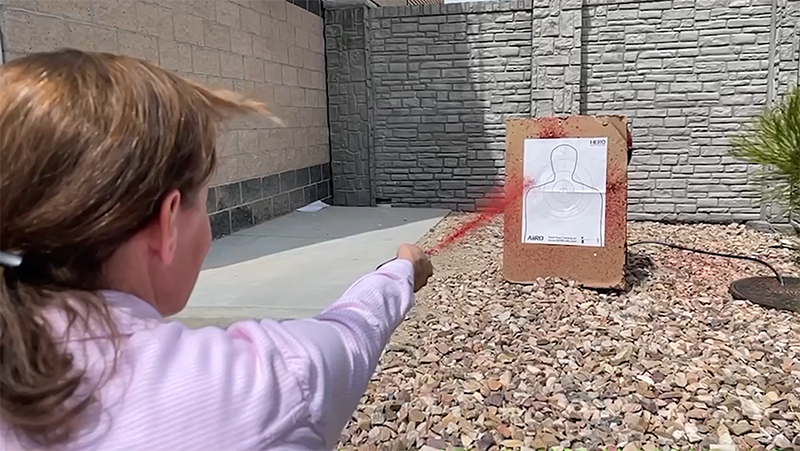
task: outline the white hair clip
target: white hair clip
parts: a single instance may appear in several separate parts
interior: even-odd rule
[[[4,251],[0,251],[0,266],[8,268],[14,268],[19,266],[22,262],[22,257],[18,255]]]

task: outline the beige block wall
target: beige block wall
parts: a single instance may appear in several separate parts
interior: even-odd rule
[[[222,127],[218,144],[222,164],[213,181],[214,185],[243,180],[329,162],[324,62],[323,23],[321,18],[284,0],[164,0],[147,1],[109,0],[0,0],[0,24],[6,61],[30,53],[67,47],[132,55],[156,64],[209,86],[230,89],[267,103],[287,124],[282,128],[261,117],[252,116],[232,121]]]

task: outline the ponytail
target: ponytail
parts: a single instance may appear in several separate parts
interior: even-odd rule
[[[87,313],[99,313],[113,333],[114,324],[104,303],[96,296],[86,292],[82,293],[52,292],[24,283],[19,276],[20,268],[0,265],[0,417],[7,426],[23,434],[34,443],[45,447],[71,440],[84,411],[94,400],[92,396],[77,399],[76,394],[83,380],[83,372],[75,370],[73,357],[53,335],[48,319],[43,316],[45,307],[55,307],[65,314],[70,325],[81,317],[85,322],[91,317],[78,311],[68,299],[84,298],[81,303]]]

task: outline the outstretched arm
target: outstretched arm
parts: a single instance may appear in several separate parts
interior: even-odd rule
[[[410,261],[398,259],[388,263],[375,272],[362,278],[349,288],[339,300],[313,319],[285,322],[281,325],[298,340],[298,350],[306,361],[301,364],[300,372],[309,404],[311,418],[328,449],[333,447],[364,392],[381,355],[391,336],[412,306],[414,299],[414,268]]]
[[[143,407],[124,410],[127,415],[117,419],[122,444],[150,445],[153,450],[185,449],[332,450],[364,392],[391,335],[413,305],[415,288],[421,287],[430,275],[430,265],[422,250],[411,250],[420,256],[408,259],[401,256],[353,284],[339,300],[314,318],[279,322],[270,319],[239,321],[225,330],[211,327],[191,331],[178,323],[167,323],[133,335],[128,343],[137,363],[135,377],[127,391],[131,403]]]

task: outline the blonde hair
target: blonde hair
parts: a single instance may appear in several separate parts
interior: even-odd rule
[[[24,256],[20,267],[0,269],[0,416],[5,424],[44,446],[71,441],[83,413],[96,398],[73,399],[84,375],[73,366],[73,357],[57,344],[41,315],[47,307],[65,311],[70,324],[98,318],[113,337],[116,330],[109,311],[98,291],[103,289],[102,266],[117,248],[154,219],[167,192],[178,189],[190,202],[208,182],[216,166],[215,125],[230,115],[257,111],[269,114],[262,105],[230,92],[214,92],[143,61],[131,57],[69,49],[29,55],[0,65],[0,250]]]

